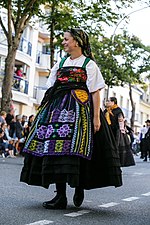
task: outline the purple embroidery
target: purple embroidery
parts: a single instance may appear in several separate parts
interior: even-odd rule
[[[47,127],[43,125],[38,129],[37,134],[38,138],[40,139],[44,139],[47,129]]]
[[[70,132],[71,134],[71,130],[68,125],[68,124],[66,124],[62,125],[58,130],[58,133],[60,137],[66,137]]]
[[[74,122],[75,120],[75,114],[73,110],[68,111],[65,109],[63,110],[62,111],[59,117],[58,122]]]
[[[48,125],[48,128],[46,133],[45,138],[49,138],[54,131],[53,126],[52,125]]]
[[[66,94],[62,100],[62,102],[60,106],[60,110],[61,109],[64,107],[65,103],[67,100],[68,95]]]
[[[71,111],[68,111],[68,122],[74,122],[75,120],[75,112],[73,110],[69,110]]]
[[[57,122],[58,120],[58,118],[60,114],[60,110],[58,109],[57,109],[52,112],[53,114],[52,118],[52,122]]]
[[[64,140],[63,146],[63,150],[65,153],[69,153],[70,151],[71,144],[71,140]]]
[[[40,153],[41,152],[42,153],[43,152],[43,148],[44,144],[39,142],[38,143],[36,150]]]
[[[53,152],[55,148],[55,146],[56,140],[51,140],[49,141],[48,150],[49,152]]]

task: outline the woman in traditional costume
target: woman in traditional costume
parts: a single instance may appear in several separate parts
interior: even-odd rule
[[[110,186],[118,187],[122,185],[122,181],[119,157],[114,139],[110,129],[104,116],[100,109],[100,91],[105,85],[104,80],[98,67],[94,61],[91,52],[88,36],[82,29],[71,29],[64,33],[64,39],[62,43],[64,47],[64,51],[67,52],[67,56],[55,64],[48,79],[47,84],[49,88],[46,92],[38,111],[23,150],[25,154],[24,165],[22,169],[20,180],[30,185],[36,185],[48,188],[50,184],[56,183],[56,196],[51,200],[43,203],[43,207],[50,209],[65,209],[67,205],[66,188],[66,183],[76,190],[73,199],[74,204],[77,208],[82,204],[84,197],[84,189],[88,190],[96,188],[100,188]]]
[[[108,101],[107,102],[107,109],[105,110],[104,111],[105,116],[108,123],[111,128],[112,131],[115,138],[119,153],[121,167],[124,167],[131,166],[135,165],[135,161],[133,155],[130,143],[130,140],[127,133],[127,129],[125,125],[125,120],[124,115],[122,110],[117,104],[117,98],[115,97],[110,97]]]

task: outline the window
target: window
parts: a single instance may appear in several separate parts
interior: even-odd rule
[[[50,45],[48,44],[46,44],[42,46],[42,53],[45,54],[50,54]]]

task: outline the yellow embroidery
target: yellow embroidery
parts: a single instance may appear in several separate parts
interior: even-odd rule
[[[35,151],[36,147],[37,147],[37,143],[39,143],[35,140],[32,140],[29,148],[31,151]]]
[[[85,110],[85,107],[82,106],[81,109],[81,113],[83,128],[82,133],[83,131],[82,135],[80,148],[79,153],[82,154],[84,153],[86,145],[85,147],[85,143],[87,142],[86,138],[87,134],[87,118]]]
[[[77,89],[73,91],[75,92],[77,98],[82,102],[84,103],[85,102],[88,100],[88,95],[86,91],[84,90]]]
[[[74,89],[76,90],[72,90],[71,93],[71,94],[76,100],[79,104],[84,105],[88,103],[89,101],[89,96],[87,92],[87,91],[80,89]]]
[[[57,140],[56,143],[55,148],[55,152],[62,152],[63,144],[64,141],[62,140]]]

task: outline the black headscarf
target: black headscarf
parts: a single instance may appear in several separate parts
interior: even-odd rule
[[[73,38],[77,41],[82,50],[83,55],[92,59],[93,61],[94,59],[92,55],[91,48],[89,41],[89,38],[87,33],[81,29],[79,28],[72,28],[69,30],[66,31],[69,32]]]

